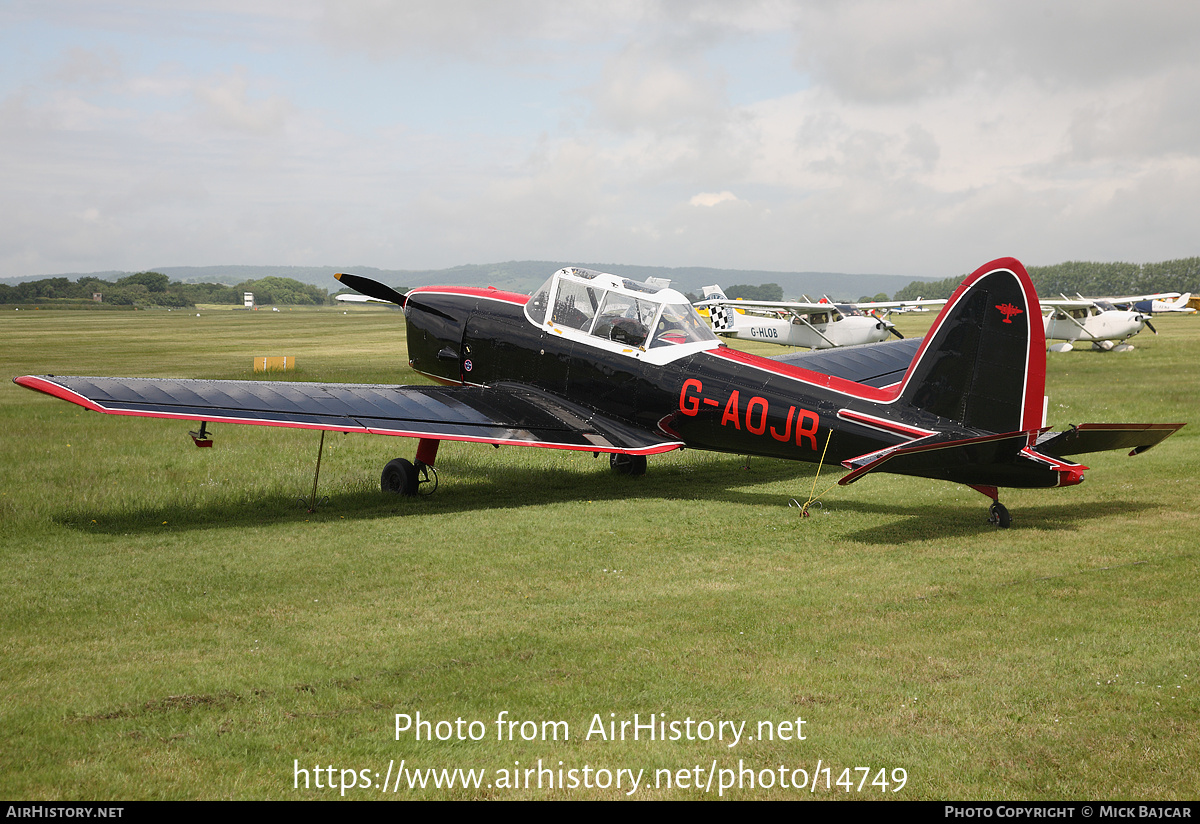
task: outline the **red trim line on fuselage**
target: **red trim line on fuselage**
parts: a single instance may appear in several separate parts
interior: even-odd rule
[[[840,409],[837,414],[838,418],[856,423],[885,432],[916,438],[926,437],[935,434],[934,430],[929,430],[895,422],[847,409]]]
[[[421,286],[410,290],[409,294],[443,294],[467,296],[495,300],[521,306],[525,305],[529,301],[530,296],[497,289],[493,287],[482,288],[478,287],[431,286]]]
[[[884,403],[894,400],[900,392],[894,390],[882,390],[842,378],[782,363],[738,350],[732,349],[727,346],[722,346],[714,349],[706,350],[705,354],[726,359],[747,366],[837,392],[868,400]]]

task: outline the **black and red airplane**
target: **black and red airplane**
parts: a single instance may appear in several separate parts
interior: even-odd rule
[[[338,280],[368,296],[397,303],[405,312],[410,365],[444,386],[411,386],[39,376],[16,377],[14,382],[104,413],[419,437],[415,460],[393,459],[382,472],[383,490],[410,495],[436,487],[435,459],[440,440],[543,447],[609,453],[613,468],[633,475],[645,472],[647,456],[683,447],[815,462],[839,462],[850,471],[839,482],[845,485],[877,470],[966,484],[993,499],[990,521],[1007,527],[1010,515],[998,500],[998,487],[1039,488],[1079,484],[1086,468],[1064,457],[1119,447],[1142,453],[1184,424],[1085,424],[1052,434],[1044,425],[1045,343],[1038,296],[1022,264],[1008,257],[979,268],[960,285],[923,339],[910,339],[849,349],[765,358],[730,349],[714,336],[681,293],[594,271],[570,267],[556,272],[531,296],[480,288],[420,287],[404,295],[368,278],[339,273]]]

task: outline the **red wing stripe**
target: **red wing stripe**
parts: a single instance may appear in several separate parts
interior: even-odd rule
[[[85,397],[53,382],[34,376],[23,376],[14,378],[14,382],[23,387],[42,392],[93,411],[108,413],[107,409]]]

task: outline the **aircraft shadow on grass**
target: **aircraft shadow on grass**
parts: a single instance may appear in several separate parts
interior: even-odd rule
[[[978,536],[983,520],[969,503],[941,506],[935,514],[906,500],[898,503],[849,499],[830,489],[843,470],[826,467],[818,474],[815,466],[767,459],[732,457],[704,463],[664,466],[640,478],[617,476],[604,469],[592,473],[561,469],[498,465],[486,468],[486,478],[478,478],[478,467],[464,467],[464,474],[476,477],[454,480],[454,462],[446,462],[444,487],[434,496],[397,496],[375,490],[319,488],[317,510],[308,512],[309,495],[271,493],[252,500],[184,503],[113,512],[66,513],[57,520],[63,525],[88,533],[128,535],[195,530],[232,529],[277,524],[452,516],[471,512],[509,510],[507,517],[519,517],[522,509],[565,503],[620,502],[632,508],[626,515],[635,517],[638,503],[670,502],[680,507],[729,504],[758,507],[762,524],[801,526],[801,509],[815,484],[819,501],[810,508],[812,519],[858,514],[888,517],[887,523],[844,534],[845,539],[890,547],[937,538]],[[1154,505],[1130,501],[1092,503],[1086,509],[1064,500],[1063,504],[1024,508],[1014,527],[1060,531],[1095,518],[1145,511]]]
[[[884,546],[894,546],[924,541],[934,537],[940,539],[976,536],[980,534],[980,519],[970,520],[975,510],[966,503],[940,509],[935,524],[927,513],[914,512],[911,507],[886,505],[857,501],[841,501],[830,504],[832,510],[895,515],[897,520],[873,527],[844,534],[843,539]],[[1037,530],[1058,533],[1070,530],[1097,518],[1126,515],[1154,509],[1154,504],[1130,502],[1091,503],[1085,512],[1076,504],[1065,502],[1060,505],[1045,505],[1023,508],[1020,517],[1013,520],[1011,528],[1021,530]]]
[[[684,507],[692,502],[768,504],[787,509],[790,495],[804,499],[816,467],[792,462],[752,459],[749,472],[744,457],[719,458],[709,463],[667,466],[641,477],[631,478],[611,473],[602,454],[593,472],[545,467],[465,464],[460,476],[453,461],[445,461],[437,495],[399,496],[374,489],[337,488],[328,484],[318,484],[316,512],[308,512],[311,490],[297,486],[295,496],[273,492],[252,499],[194,502],[96,512],[67,512],[57,519],[61,524],[88,532],[136,534],[185,529],[221,529],[312,521],[355,520],[454,515],[477,511],[512,510],[515,518],[521,509],[564,503],[619,501],[635,506],[638,501],[673,501]],[[747,492],[745,487],[793,480],[790,493]],[[825,469],[820,481],[832,483],[842,471]]]

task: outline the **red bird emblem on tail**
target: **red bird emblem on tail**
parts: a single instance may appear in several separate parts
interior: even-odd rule
[[[1004,316],[1003,323],[1011,323],[1011,317],[1018,314],[1022,314],[1023,310],[1009,303],[995,306]]]

